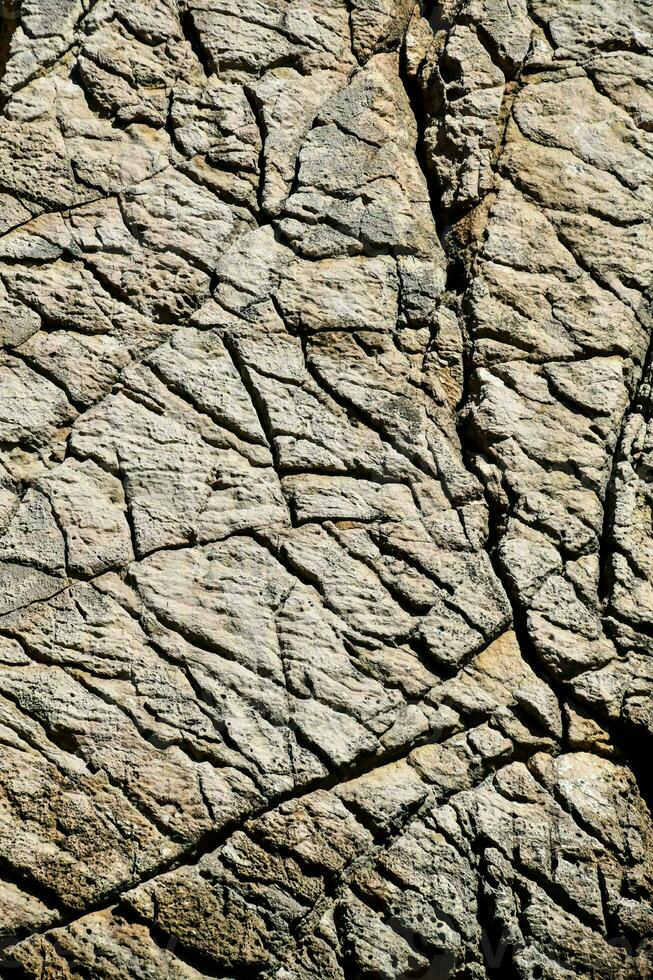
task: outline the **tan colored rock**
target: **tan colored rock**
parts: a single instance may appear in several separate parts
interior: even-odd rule
[[[1,972],[43,980],[259,977],[263,980],[399,980],[404,977],[641,980],[653,972],[653,835],[645,774],[651,722],[653,559],[651,473],[652,17],[646,1],[476,0],[432,4],[384,0],[24,0],[5,11],[0,77],[0,903]]]

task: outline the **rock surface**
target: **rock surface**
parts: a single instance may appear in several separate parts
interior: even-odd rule
[[[0,130],[0,976],[47,980],[261,978],[266,980],[647,978],[653,975],[653,828],[646,754],[653,743],[653,381],[650,300],[653,240],[653,14],[647,0],[440,0],[132,0],[25,0],[4,5]]]

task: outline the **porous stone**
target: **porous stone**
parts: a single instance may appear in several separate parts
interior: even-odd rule
[[[320,980],[647,978],[653,975],[653,838],[647,765],[653,731],[653,423],[650,298],[653,244],[653,15],[646,0],[440,0],[26,0],[4,6],[0,73],[0,973],[42,980],[198,980],[203,977]]]

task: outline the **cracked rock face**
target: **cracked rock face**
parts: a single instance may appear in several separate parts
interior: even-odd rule
[[[407,0],[25,0],[4,4],[0,130],[0,975],[38,980],[239,980],[645,979],[653,975],[653,829],[647,761],[653,742],[653,382],[650,299],[653,244],[653,13],[647,0]]]

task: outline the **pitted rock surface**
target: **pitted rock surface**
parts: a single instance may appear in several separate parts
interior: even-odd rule
[[[4,5],[0,102],[0,976],[48,980],[254,978],[283,980],[647,978],[653,976],[653,829],[648,761],[653,741],[653,390],[650,305],[653,246],[653,10],[648,0],[267,0],[20,0]]]

